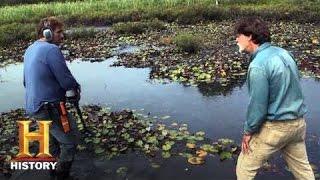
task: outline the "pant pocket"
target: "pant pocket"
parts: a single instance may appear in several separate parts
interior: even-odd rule
[[[288,131],[284,131],[278,130],[268,129],[267,133],[264,134],[265,138],[265,143],[269,145],[270,146],[275,147],[284,146],[287,141],[288,137],[290,134],[290,132]]]

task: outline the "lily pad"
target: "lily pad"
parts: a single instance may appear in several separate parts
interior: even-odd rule
[[[95,148],[95,153],[98,154],[103,153],[105,150],[106,149],[98,148],[96,150]]]
[[[198,136],[204,136],[205,134],[205,132],[201,131],[200,131],[195,134]]]
[[[207,154],[207,151],[201,150],[197,150],[196,153],[198,157],[203,157],[207,156],[208,152]]]
[[[154,168],[160,168],[160,165],[155,163],[151,163],[151,167]]]
[[[169,116],[165,116],[161,118],[164,120],[169,119],[171,117]]]
[[[192,143],[187,143],[186,146],[191,149],[194,149],[196,146],[196,144]]]
[[[179,153],[179,155],[183,156],[185,158],[189,158],[193,157],[193,154],[189,153]]]
[[[128,168],[126,167],[121,167],[117,169],[116,172],[116,173],[121,174],[126,174],[128,170]]]
[[[188,157],[188,161],[190,164],[197,165],[201,165],[205,163],[205,160],[201,157],[190,157],[189,159]]]
[[[166,151],[167,152],[162,152],[162,157],[165,158],[170,158],[171,157],[171,153]]]
[[[218,142],[219,142],[224,145],[230,144],[235,142],[234,141],[234,140],[229,139],[225,138],[221,139],[219,139]]]
[[[220,153],[219,156],[221,161],[228,159],[231,159],[232,157],[232,153],[231,153],[227,151],[224,151]]]
[[[162,148],[164,151],[168,151],[173,147],[169,144],[164,144],[162,147]]]

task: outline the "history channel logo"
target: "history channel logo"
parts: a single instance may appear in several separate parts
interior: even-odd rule
[[[57,164],[56,159],[52,157],[49,151],[49,127],[52,121],[36,121],[39,127],[39,131],[29,132],[29,126],[32,121],[17,121],[19,128],[19,152],[16,157],[11,160],[10,167],[13,170],[54,170]],[[30,154],[29,149],[29,141],[39,141],[39,153],[34,157]]]

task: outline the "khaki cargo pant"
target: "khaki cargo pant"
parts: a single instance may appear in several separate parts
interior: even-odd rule
[[[300,119],[289,121],[267,121],[263,124],[259,133],[253,135],[249,143],[250,147],[252,151],[248,154],[241,153],[238,159],[236,172],[238,180],[250,180],[254,178],[259,168],[262,167],[271,155],[280,150],[282,153],[291,171],[297,180],[315,180],[314,174],[309,163],[307,156],[305,141],[306,126],[304,118],[298,118]]]

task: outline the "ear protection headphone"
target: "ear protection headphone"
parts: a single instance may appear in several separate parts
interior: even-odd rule
[[[53,32],[52,27],[51,29],[50,25],[48,21],[48,18],[45,18],[43,21],[44,28],[43,28],[42,32],[45,39],[50,42],[53,38],[53,34],[54,36]]]

